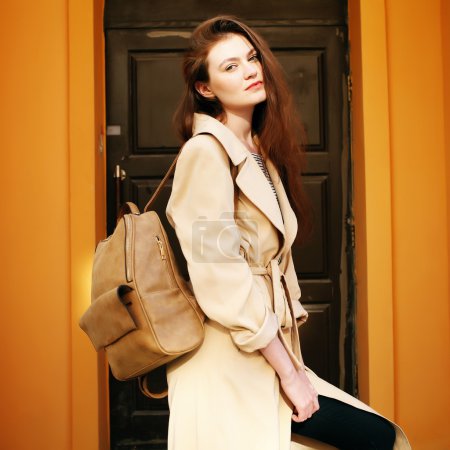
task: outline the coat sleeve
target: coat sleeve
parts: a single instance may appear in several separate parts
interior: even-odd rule
[[[167,207],[166,214],[170,223],[175,229],[183,254],[187,261],[188,270],[196,299],[206,316],[229,329],[234,343],[243,351],[250,352],[266,347],[278,332],[278,321],[262,291],[255,282],[248,264],[240,253],[241,234],[234,220],[234,186],[230,171],[230,160],[224,148],[212,136],[200,135],[191,139],[184,147],[178,159],[173,182],[172,191]]]

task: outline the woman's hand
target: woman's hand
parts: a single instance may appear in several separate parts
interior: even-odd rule
[[[300,369],[297,371],[293,371],[288,375],[280,376],[280,381],[282,389],[293,405],[293,410],[292,419],[296,422],[302,422],[311,417],[313,413],[317,411],[319,407],[317,392],[310,382],[304,369]]]
[[[319,407],[317,396],[317,392],[309,380],[304,369],[296,369],[280,340],[277,335],[265,348],[261,349],[262,354],[277,373],[280,379],[281,387],[293,405],[293,412],[292,419],[296,422],[301,422],[309,418]]]

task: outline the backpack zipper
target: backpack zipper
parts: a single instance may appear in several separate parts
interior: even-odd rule
[[[164,260],[166,259],[166,257],[162,241],[161,240],[159,237],[160,236],[155,236],[157,243],[158,244],[161,256],[161,259]]]

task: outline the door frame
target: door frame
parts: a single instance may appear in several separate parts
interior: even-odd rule
[[[356,235],[356,271],[358,275],[358,293],[357,334],[360,398],[388,417],[394,417],[394,358],[391,226],[391,178],[389,130],[388,83],[385,2],[364,2],[360,0],[349,0],[349,28],[351,47],[351,68],[353,80],[352,123],[355,197],[354,204]],[[78,320],[89,304],[90,278],[90,265],[95,244],[105,233],[106,216],[104,151],[101,141],[105,127],[104,53],[100,51],[103,47],[103,0],[68,0],[68,52],[69,104],[71,267],[71,314],[72,318],[70,371],[72,380],[71,387],[71,449],[76,450],[105,450],[109,448],[107,375],[106,364],[102,355],[96,356],[90,344],[77,325]],[[369,67],[377,67],[377,72],[371,71]]]

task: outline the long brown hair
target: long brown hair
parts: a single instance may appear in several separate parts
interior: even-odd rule
[[[255,106],[252,121],[252,133],[257,135],[262,147],[261,152],[274,163],[281,177],[298,222],[297,242],[302,243],[309,237],[311,230],[311,212],[310,203],[304,192],[301,175],[305,167],[304,138],[304,130],[293,104],[293,100],[282,69],[265,40],[246,25],[232,16],[218,16],[202,22],[193,32],[188,49],[183,60],[183,72],[185,83],[185,90],[174,118],[179,134],[184,142],[192,137],[193,118],[195,112],[207,114],[224,122],[225,113],[219,100],[205,98],[195,89],[195,82],[209,82],[207,59],[209,51],[214,44],[231,34],[238,34],[243,36],[253,45],[261,62],[267,100]]]

